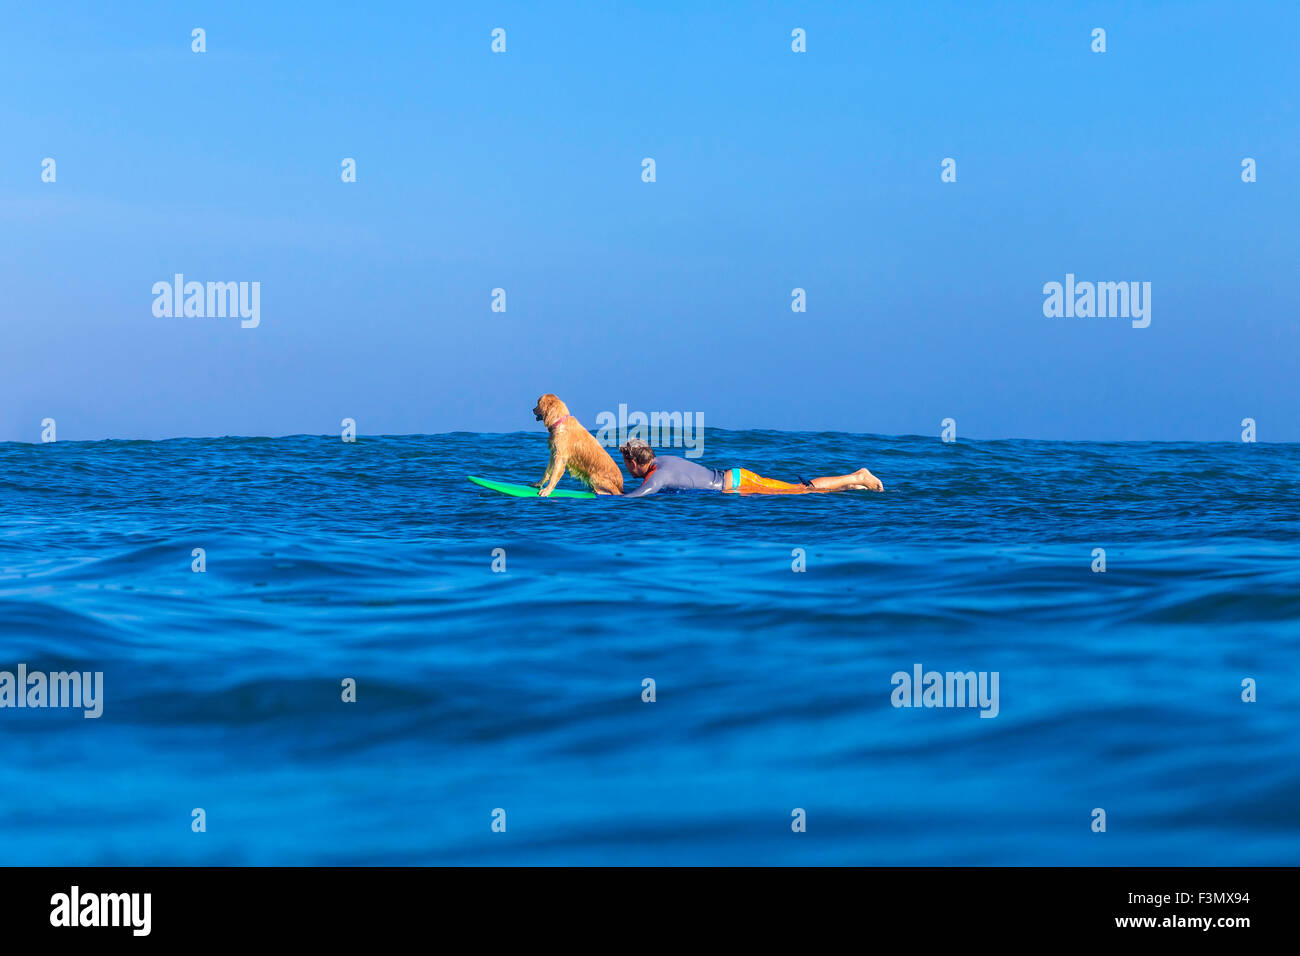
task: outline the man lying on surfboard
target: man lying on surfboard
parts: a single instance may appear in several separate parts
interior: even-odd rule
[[[702,489],[745,494],[781,494],[859,490],[883,491],[883,483],[864,467],[849,475],[815,478],[810,481],[800,478],[800,484],[793,484],[760,476],[743,468],[734,468],[718,471],[675,456],[657,456],[649,444],[640,439],[629,439],[620,449],[626,466],[633,476],[644,480],[635,491],[624,492],[624,497],[637,497],[671,489]]]

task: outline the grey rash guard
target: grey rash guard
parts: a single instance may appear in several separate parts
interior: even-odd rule
[[[665,490],[692,489],[721,491],[724,487],[724,473],[695,463],[680,457],[668,456],[656,456],[654,470],[636,490],[625,493],[623,497],[638,497]]]

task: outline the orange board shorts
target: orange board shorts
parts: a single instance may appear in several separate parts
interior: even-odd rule
[[[733,468],[724,473],[724,492],[760,494],[783,494],[812,492],[816,489],[800,484],[794,484],[764,477],[743,468]]]

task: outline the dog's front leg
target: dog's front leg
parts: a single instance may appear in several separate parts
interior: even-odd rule
[[[549,496],[564,473],[567,465],[567,459],[557,457],[552,460],[552,464],[549,470],[549,478],[544,486],[539,491],[539,496],[544,497]]]
[[[552,448],[543,476],[539,481],[532,483],[532,487],[540,488],[546,485],[551,480],[551,476],[554,470],[556,459],[555,451]]]

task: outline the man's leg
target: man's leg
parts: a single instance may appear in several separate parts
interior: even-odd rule
[[[820,491],[861,490],[883,491],[883,483],[864,467],[853,473],[840,476],[820,477],[812,479],[812,486]]]
[[[743,494],[796,494],[813,492],[818,489],[800,484],[789,483],[764,477],[745,469],[729,469],[725,474],[723,491],[736,492]]]
[[[761,476],[745,469],[730,469],[724,473],[724,491],[746,494],[794,494],[816,492],[829,492],[845,490],[864,490],[883,491],[883,483],[863,467],[853,474],[814,478],[810,486],[786,482]]]

